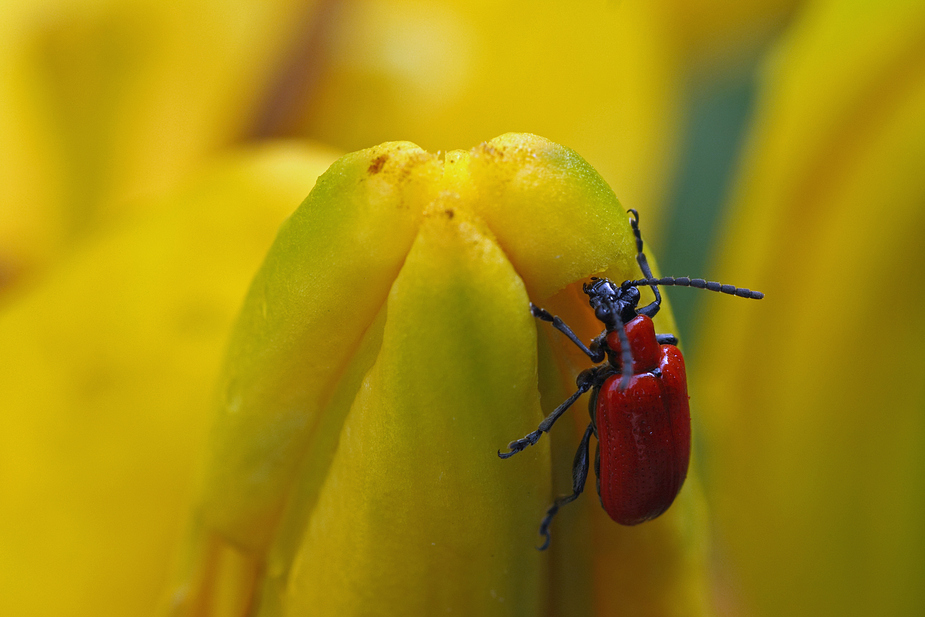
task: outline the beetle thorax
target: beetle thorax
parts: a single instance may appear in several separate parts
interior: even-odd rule
[[[633,357],[633,370],[635,374],[650,372],[655,370],[659,367],[660,347],[655,332],[654,325],[651,319],[644,315],[639,315],[626,323],[624,329]],[[616,331],[610,331],[605,338],[610,365],[618,372],[622,374],[622,360],[621,356],[622,344]]]

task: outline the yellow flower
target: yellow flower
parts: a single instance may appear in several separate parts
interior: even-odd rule
[[[925,243],[925,174],[925,6],[921,3],[860,3],[818,2],[808,9],[775,51],[766,73],[746,163],[734,201],[733,222],[724,237],[721,270],[725,278],[752,283],[769,295],[760,308],[717,302],[701,336],[702,352],[692,369],[691,384],[700,384],[703,417],[707,420],[716,517],[730,567],[725,585],[744,615],[900,615],[921,613],[924,548],[922,537],[925,434],[923,287],[919,283]]]
[[[608,2],[536,2],[529,0],[488,1],[354,0],[328,15],[328,36],[318,42],[325,61],[324,70],[303,73],[310,99],[303,105],[292,104],[275,128],[280,134],[298,134],[353,151],[391,138],[409,139],[427,149],[466,147],[497,134],[518,129],[540,134],[579,151],[619,193],[621,200],[645,213],[649,231],[659,230],[684,140],[693,71],[722,74],[757,54],[757,49],[797,5],[799,0],[616,0]]]
[[[210,397],[234,313],[280,222],[334,157],[301,145],[278,145],[236,155],[216,163],[181,191],[151,208],[162,210],[124,225],[75,256],[43,284],[0,313],[0,485],[0,615],[149,615],[163,591],[190,506],[194,473],[210,422]]]
[[[738,2],[730,0],[656,0],[663,18],[670,26],[685,59],[695,70],[707,72],[712,79],[723,79],[729,71],[743,71],[743,65],[751,61],[775,32],[803,2],[799,0],[751,0],[747,2]]]
[[[0,354],[0,490],[0,614],[149,614],[169,581],[170,560],[181,544],[188,551],[180,568],[195,595],[200,574],[215,574],[212,611],[221,615],[261,591],[266,613],[310,602],[316,572],[306,556],[317,550],[337,551],[330,538],[303,534],[308,511],[358,517],[364,504],[341,503],[322,490],[321,481],[367,471],[335,458],[342,434],[330,402],[316,415],[336,425],[286,433],[326,460],[293,463],[293,452],[277,448],[281,464],[254,500],[222,489],[243,466],[216,467],[190,539],[180,540],[184,515],[193,507],[193,463],[200,455],[221,354],[232,318],[279,222],[292,211],[333,156],[300,148],[241,154],[203,173],[216,155],[275,135],[301,135],[352,150],[390,139],[411,139],[430,149],[463,147],[511,129],[539,132],[584,154],[629,206],[641,210],[647,235],[658,235],[683,145],[692,89],[704,73],[723,78],[797,3],[793,0],[672,0],[558,4],[379,0],[327,2],[197,0],[180,5],[149,0],[9,0],[0,7]],[[714,549],[697,474],[664,518],[628,531],[604,516],[592,491],[560,513],[549,553],[533,552],[537,520],[555,493],[569,488],[572,456],[586,419],[580,402],[549,440],[518,462],[470,457],[484,482],[464,486],[466,469],[457,469],[455,499],[498,496],[501,517],[484,525],[514,573],[504,599],[530,596],[519,608],[558,614],[698,615],[714,610],[705,558]],[[560,248],[535,242],[528,250],[554,260],[549,265],[517,257],[501,237],[544,221],[504,219],[470,188],[479,152],[434,157],[408,147],[402,156],[418,153],[417,203],[441,204],[455,192],[466,206],[447,221],[436,206],[418,208],[405,226],[427,231],[435,257],[407,263],[424,267],[464,268],[437,248],[495,245],[525,283],[521,297],[480,270],[497,308],[491,314],[513,320],[485,350],[509,361],[498,383],[522,383],[535,349],[540,403],[544,412],[569,395],[586,358],[520,312],[524,296],[544,304],[576,326],[586,340],[598,332],[574,283],[617,255],[633,261],[595,234],[614,230],[626,242],[621,208],[611,205],[604,222],[562,236],[574,243]],[[843,38],[812,24],[835,18],[811,11],[790,35],[816,63],[800,82],[770,81],[767,93],[799,109],[850,48],[853,52],[821,108],[806,116],[800,136],[816,134],[843,104],[865,118],[867,108],[850,96],[854,75],[888,75],[877,84],[915,84],[917,15],[890,8],[868,25],[857,17]],[[756,428],[725,424],[722,419],[695,433],[706,453],[725,461],[706,497],[718,496],[721,536],[736,559],[712,565],[723,583],[737,580],[748,607],[790,585],[775,578],[790,567],[741,557],[768,554],[763,529],[743,528],[729,516],[736,476],[727,441]],[[506,442],[536,425],[535,389],[456,437]],[[381,348],[329,345],[343,364],[309,373],[315,381],[385,364],[387,322],[374,321],[361,340],[372,346],[381,327]],[[790,204],[776,157],[753,191]],[[776,455],[749,459],[772,487],[804,472],[802,466],[774,470]],[[732,333],[743,341],[762,337],[763,320],[740,333],[735,302],[721,302]],[[711,361],[692,381],[695,415],[728,406],[698,403],[697,383],[724,372]],[[588,214],[555,202],[563,230]],[[439,360],[474,361],[464,339]],[[749,273],[727,270],[728,281],[762,287]],[[891,550],[900,542],[885,532],[863,536]],[[755,216],[735,233],[743,239],[768,222]],[[803,491],[800,505],[819,507],[825,491]],[[793,545],[818,536],[817,526],[794,529]],[[782,123],[765,113],[768,151]],[[820,138],[815,152],[841,151],[841,139]],[[886,490],[872,482],[857,486],[858,501]],[[405,489],[411,476],[390,476],[377,484]],[[451,559],[441,554],[440,576],[457,579]],[[515,396],[504,391],[480,409],[483,414]],[[913,521],[921,517],[899,499],[886,500]],[[436,493],[408,512],[433,514]],[[816,153],[804,169],[826,169],[827,159]],[[767,233],[767,244],[809,245]],[[747,510],[757,526],[772,506]],[[462,385],[458,401],[485,402]],[[457,159],[459,178],[446,170],[446,156]],[[449,304],[450,287],[427,301]],[[409,310],[407,321],[439,327]],[[251,568],[263,560],[277,568],[257,574]],[[840,567],[854,561],[821,551]],[[470,523],[486,520],[486,510],[473,510]],[[895,123],[915,140],[909,119]],[[596,251],[610,255],[600,262],[584,261]],[[893,153],[883,159],[906,176]],[[390,286],[408,276],[375,278]],[[860,80],[859,92],[882,93]],[[677,331],[665,313],[661,330]],[[853,247],[871,230],[858,227]],[[449,233],[467,223],[473,234]],[[245,552],[232,542],[250,538]],[[382,241],[386,227],[369,233]],[[426,382],[453,386],[452,378]]]
[[[30,282],[97,231],[125,218],[125,213],[157,206],[157,199],[195,172],[216,151],[256,130],[255,109],[261,108],[278,63],[302,23],[310,24],[313,4],[288,0],[195,0],[181,4],[151,0],[4,0],[0,15],[0,186],[0,288]]]
[[[670,186],[664,179],[674,168],[683,117],[683,54],[678,47],[670,7],[663,10],[653,2],[589,3],[539,3],[523,0],[510,2],[391,0],[365,1],[347,2],[341,11],[331,11],[327,37],[317,42],[326,61],[322,71],[301,74],[312,97],[303,105],[292,104],[288,115],[278,119],[277,133],[308,136],[350,151],[395,138],[410,140],[429,150],[467,147],[498,134],[518,130],[540,134],[581,152],[611,185],[620,188],[620,198],[647,214],[649,229],[658,229],[663,201]]]
[[[550,478],[549,438],[508,463],[497,458],[496,449],[530,430],[573,389],[575,367],[588,366],[587,358],[560,352],[573,344],[541,324],[541,354],[537,357],[537,323],[528,309],[530,299],[570,318],[587,340],[596,333],[592,312],[579,298],[581,281],[598,272],[618,280],[639,277],[633,237],[624,209],[597,173],[574,152],[535,136],[508,134],[466,152],[452,151],[441,157],[400,141],[345,156],[332,167],[282,229],[252,285],[233,333],[221,385],[219,411],[184,584],[173,599],[175,614],[200,614],[207,607],[257,603],[257,614],[351,614],[567,614],[582,606],[596,614],[659,607],[686,615],[702,611],[703,519],[690,488],[669,515],[644,527],[621,529],[601,513],[593,492],[556,522],[554,548],[548,555],[536,551],[538,521],[556,493]],[[556,441],[570,459],[579,439],[564,426]],[[656,318],[664,330],[672,327],[667,309]],[[576,409],[575,425],[587,425],[587,417]],[[586,580],[571,588],[575,575]]]

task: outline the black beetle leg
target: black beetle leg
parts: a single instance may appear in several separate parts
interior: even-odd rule
[[[593,362],[598,363],[604,360],[606,353],[604,349],[592,345],[593,349],[589,349],[560,318],[551,314],[546,310],[536,306],[530,302],[531,313],[537,318],[551,323],[558,330],[564,334],[590,358]]]
[[[540,423],[537,430],[520,439],[511,442],[508,446],[511,451],[504,453],[498,452],[498,456],[503,459],[509,458],[529,446],[536,444],[542,433],[549,431],[553,425],[578,398],[597,384],[597,370],[593,368],[582,371],[577,380],[578,390],[559,406]]]
[[[657,334],[656,337],[657,343],[660,345],[668,344],[671,345],[678,345],[678,339],[675,335],[671,334]]]
[[[558,511],[560,507],[573,501],[583,492],[589,469],[589,443],[593,430],[593,424],[589,424],[582,439],[574,459],[573,468],[573,490],[571,494],[559,497],[548,510],[541,523],[539,533],[545,537],[544,543],[536,549],[545,550],[549,545],[551,540],[549,529],[553,518]]]

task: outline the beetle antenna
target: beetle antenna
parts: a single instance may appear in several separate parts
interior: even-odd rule
[[[757,299],[761,299],[765,296],[762,292],[750,290],[745,288],[738,288],[732,285],[723,284],[698,278],[678,277],[673,277],[651,278],[652,277],[638,280],[626,281],[620,286],[624,288],[644,286],[677,286],[692,287],[736,296],[746,298]]]
[[[654,275],[643,251],[643,243],[639,226],[639,217],[638,212],[634,209],[630,209],[626,211],[632,215],[631,225],[635,236],[637,252],[636,257],[637,262],[645,278],[650,279],[654,278]],[[660,306],[661,302],[661,294],[656,285],[651,285],[650,287],[654,293],[656,306]]]
[[[619,386],[619,391],[625,391],[629,385],[633,372],[633,368],[634,360],[631,347],[626,334],[624,325],[620,316],[614,315],[616,322],[616,329],[621,347],[621,380]]]

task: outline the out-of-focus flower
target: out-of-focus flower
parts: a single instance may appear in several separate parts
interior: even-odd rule
[[[40,286],[25,294],[0,315],[0,488],[0,615],[150,615],[167,582],[190,504],[194,472],[210,421],[211,396],[228,330],[249,282],[280,223],[333,159],[327,150],[312,150],[303,145],[280,145],[230,157],[157,206],[161,212],[140,217],[79,251]]]
[[[758,46],[784,19],[797,1],[681,0],[545,3],[522,0],[502,2],[459,0],[435,3],[427,0],[347,0],[330,14],[325,37],[319,39],[318,53],[325,59],[320,69],[310,75],[314,83],[308,104],[294,107],[275,130],[287,135],[294,132],[350,151],[387,140],[408,139],[428,149],[467,147],[492,135],[519,129],[539,134],[580,151],[619,192],[621,199],[646,213],[650,233],[660,228],[664,203],[671,190],[687,119],[689,69],[711,70],[737,63],[733,58],[758,54]]]
[[[714,78],[722,78],[723,73],[732,70],[739,70],[761,52],[763,46],[771,36],[781,29],[796,7],[803,4],[802,0],[752,0],[745,2],[730,0],[656,0],[655,4],[659,7],[660,20],[668,24],[688,68],[701,72],[712,73]]]
[[[308,193],[315,167],[297,155],[286,173],[273,163],[241,173],[260,175],[242,195],[240,176],[229,171],[161,200],[216,151],[275,135],[301,134],[353,150],[384,141],[409,138],[430,149],[465,147],[511,129],[541,133],[584,154],[657,236],[693,109],[690,92],[726,79],[761,52],[761,44],[799,3],[792,0],[627,0],[592,3],[479,2],[198,0],[181,6],[150,0],[10,0],[0,10],[0,407],[5,426],[0,446],[0,546],[0,614],[150,614],[191,499],[190,472],[203,431],[225,329],[277,223]],[[716,544],[702,532],[707,518],[695,475],[667,517],[633,530],[620,529],[602,514],[592,491],[560,514],[549,558],[526,552],[518,594],[539,586],[522,610],[544,606],[552,614],[680,615],[711,612],[704,557],[715,549],[721,611],[736,614],[921,614],[923,437],[919,355],[921,299],[913,282],[921,256],[921,208],[923,16],[916,3],[814,2],[787,28],[782,44],[773,48],[728,233],[717,236],[720,268],[667,273],[710,276],[769,292],[762,306],[715,300],[700,348],[684,348],[690,363],[696,458],[709,462],[706,495],[716,503]],[[296,609],[318,568],[304,556],[335,543],[299,515],[322,510],[322,480],[304,473],[308,460],[291,473],[307,497],[273,513],[265,497],[229,508],[240,521],[220,521],[213,500],[189,544],[186,574],[215,573],[214,613],[240,605],[255,588],[255,555],[273,565],[260,579],[265,614]],[[509,560],[513,544],[530,549],[537,519],[550,496],[543,447],[507,466],[504,497],[513,501],[506,522],[515,538],[496,545]],[[541,405],[548,407],[571,393],[571,374],[588,361],[541,327],[537,351]],[[523,274],[528,295],[576,324],[586,339],[597,332],[573,285],[546,301],[534,285],[544,273]],[[565,490],[577,438],[562,419],[550,441],[553,486]],[[470,435],[507,441],[537,420],[511,407]],[[221,539],[237,538],[263,516],[265,537],[244,552]],[[318,468],[325,478],[367,472],[330,456]],[[481,210],[454,222],[417,211],[432,229],[485,218]],[[334,452],[336,445],[311,439],[347,433],[315,430],[307,439],[311,452]],[[327,497],[341,512],[355,522],[363,508]],[[441,553],[434,569],[450,580],[454,558]],[[501,247],[501,224],[475,226]],[[498,488],[478,485],[464,506]],[[33,282],[18,296],[6,292],[11,282]],[[198,562],[203,545],[217,550],[212,561]],[[573,233],[578,256],[590,241]],[[655,242],[660,256],[674,248]]]
[[[681,138],[683,93],[682,58],[668,23],[652,2],[588,3],[493,2],[460,0],[436,3],[425,0],[348,0],[332,15],[319,50],[324,60],[307,105],[295,107],[277,129],[284,134],[295,132],[351,151],[394,139],[408,139],[429,150],[463,148],[508,131],[529,131],[570,146],[592,162],[611,186],[620,186],[620,198],[647,213],[649,228],[655,230]]]
[[[27,281],[70,250],[80,240],[129,211],[155,202],[138,198],[164,193],[216,150],[242,141],[297,133],[350,151],[391,139],[412,139],[428,148],[463,147],[509,130],[531,130],[576,148],[592,161],[627,202],[646,212],[650,230],[657,231],[683,133],[687,69],[748,47],[791,9],[795,0],[767,0],[747,4],[729,0],[548,4],[529,2],[428,2],[421,0],[231,0],[196,0],[179,5],[151,0],[8,0],[0,9],[0,181],[0,288]]]
[[[534,551],[538,519],[560,488],[551,486],[549,438],[507,463],[498,459],[494,450],[530,430],[574,388],[575,368],[588,362],[564,337],[543,327],[537,357],[537,325],[527,306],[531,299],[567,317],[588,340],[599,329],[588,306],[579,299],[581,281],[598,272],[621,281],[638,275],[633,237],[623,208],[598,174],[574,152],[531,135],[508,134],[466,152],[454,150],[441,157],[400,141],[348,155],[333,165],[282,229],[253,283],[236,326],[221,384],[219,414],[183,584],[173,599],[174,614],[215,614],[207,608],[256,602],[255,615],[424,615],[451,611],[474,615],[617,614],[621,612],[704,615],[703,517],[695,478],[666,516],[639,528],[620,528],[602,513],[593,492],[556,522],[554,546],[548,554]],[[569,460],[579,438],[564,427],[556,443]],[[657,316],[661,329],[672,329],[667,310]]]
[[[155,0],[5,0],[0,11],[0,204],[0,290],[43,271],[83,239],[121,218],[124,211],[153,206],[158,201],[138,198],[162,194],[196,170],[206,157],[251,133],[284,54],[299,31],[313,22],[317,2],[289,0],[196,0],[180,4]]]
[[[723,234],[722,277],[755,285],[768,294],[761,308],[718,302],[704,328],[702,353],[692,369],[693,396],[704,394],[700,410],[708,422],[711,489],[727,574],[726,588],[745,615],[921,615],[925,553],[923,486],[925,482],[925,358],[920,347],[925,340],[925,292],[918,282],[925,257],[925,5],[919,2],[853,3],[813,2],[775,52],[769,65],[728,233]]]

